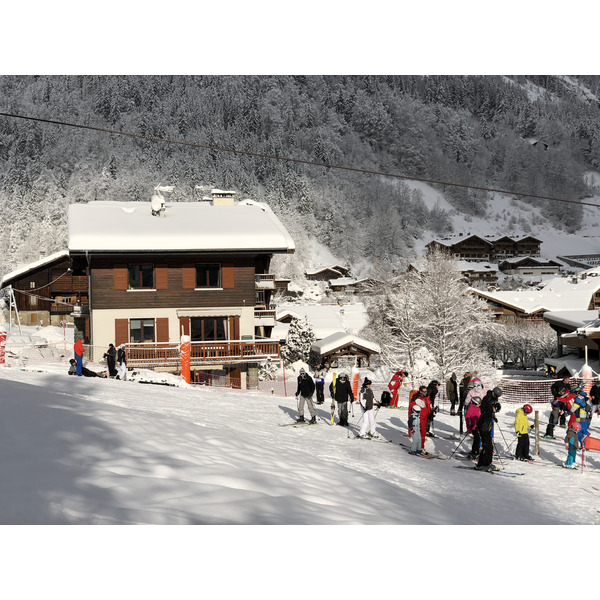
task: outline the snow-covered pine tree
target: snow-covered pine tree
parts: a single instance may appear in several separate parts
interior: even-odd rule
[[[315,336],[311,325],[305,317],[303,320],[294,317],[291,321],[286,338],[286,342],[281,351],[282,358],[286,364],[290,364],[300,360],[307,362],[309,358],[312,344],[315,340]]]
[[[423,270],[417,274],[419,282],[417,286],[422,314],[422,335],[425,346],[431,354],[433,376],[445,381],[452,373],[464,370],[476,370],[481,375],[491,375],[493,371],[493,364],[483,345],[484,334],[491,325],[490,317],[484,302],[474,295],[470,293],[457,264],[457,260],[443,250],[434,250],[425,257]]]

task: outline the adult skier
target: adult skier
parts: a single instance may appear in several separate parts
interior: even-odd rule
[[[354,396],[350,382],[346,374],[342,372],[337,378],[334,391],[333,382],[329,388],[331,397],[337,402],[338,408],[338,416],[339,420],[337,425],[344,426],[348,426],[348,408],[347,404],[349,400],[352,402],[354,401]]]
[[[373,415],[374,395],[371,387],[372,381],[365,377],[363,384],[359,401],[363,412],[363,420],[359,434],[359,437],[364,438],[374,437],[376,435],[375,428],[374,413]]]
[[[325,375],[325,371],[320,363],[314,373],[314,379],[316,391],[316,401],[319,405],[324,403],[324,391]]]
[[[430,401],[430,410],[427,418],[426,429],[427,435],[431,435],[431,426],[435,415],[438,409],[435,405],[435,399],[438,393],[439,381],[433,379],[429,384],[427,388],[427,395]]]
[[[421,408],[420,415],[420,426],[421,446],[421,450],[424,450],[424,445],[427,433],[426,428],[428,416],[431,409],[431,405],[429,397],[427,395],[427,387],[422,384],[417,392],[410,400],[408,409],[409,415],[411,414],[415,405],[417,405]]]
[[[126,354],[125,350],[126,346],[123,342],[119,347],[117,351],[117,356],[118,372],[116,378],[124,381],[127,377],[127,369]]]
[[[399,389],[401,386],[405,377],[408,376],[406,372],[402,370],[398,370],[393,376],[389,383],[388,382],[388,387],[392,395],[391,401],[389,405],[391,407],[398,407],[398,397]]]
[[[116,362],[116,358],[117,352],[113,344],[111,342],[107,351],[104,353],[103,357],[106,358],[109,375],[112,379],[117,375],[117,371],[115,366]]]
[[[481,414],[478,423],[478,429],[480,434],[482,447],[476,468],[480,470],[498,470],[498,468],[492,465],[493,451],[492,428],[497,419],[494,415],[501,410],[501,405],[497,399],[502,395],[502,391],[498,386],[492,390],[489,390],[481,402]]]
[[[305,422],[304,413],[304,406],[306,401],[311,418],[309,424],[316,424],[316,412],[314,408],[312,399],[315,389],[315,384],[312,378],[306,372],[304,368],[301,368],[297,380],[298,384],[295,396],[299,400],[298,409],[298,417],[296,422],[303,423]]]
[[[451,377],[447,380],[446,385],[446,395],[449,400],[451,405],[450,415],[456,415],[455,407],[458,401],[458,386],[456,373],[452,373]]]

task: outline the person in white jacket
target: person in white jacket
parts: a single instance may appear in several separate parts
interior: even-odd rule
[[[359,437],[365,438],[376,437],[375,424],[373,411],[374,401],[374,395],[371,387],[372,381],[365,377],[359,398],[360,405],[363,411],[363,422],[360,430]]]

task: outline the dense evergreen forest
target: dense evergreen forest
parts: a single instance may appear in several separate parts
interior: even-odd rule
[[[600,168],[600,77],[514,76],[0,76],[0,112],[126,132],[156,138],[209,146],[202,148],[0,116],[0,275],[66,246],[66,207],[72,203],[104,199],[146,201],[158,183],[176,186],[171,201],[194,200],[196,184],[238,190],[239,196],[268,202],[299,242],[314,236],[350,264],[362,257],[375,263],[409,257],[416,236],[448,233],[451,226],[445,210],[427,208],[417,192],[398,179],[223,151],[228,149],[415,177],[571,199],[589,196],[584,174]],[[454,208],[463,214],[486,214],[487,192],[439,186]],[[576,232],[583,213],[573,204],[547,201],[546,216],[558,228]]]

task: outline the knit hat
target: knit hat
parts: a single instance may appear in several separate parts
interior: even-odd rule
[[[373,384],[372,383],[371,379],[370,381],[367,377],[365,377],[363,385],[365,386]]]

